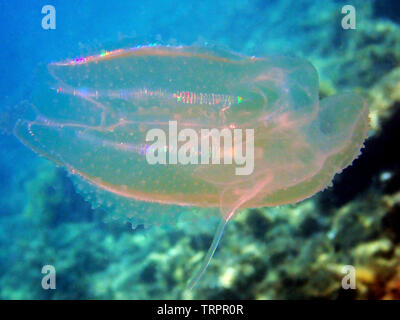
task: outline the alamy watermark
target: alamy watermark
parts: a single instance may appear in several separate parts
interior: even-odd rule
[[[350,265],[344,265],[342,269],[342,273],[346,275],[342,278],[342,280],[341,284],[343,289],[347,290],[348,289],[356,289],[356,270],[354,266]]]
[[[45,275],[46,276],[43,276],[41,283],[42,287],[44,290],[48,290],[50,289],[55,290],[56,288],[56,271],[54,266],[52,265],[44,265],[42,268],[41,273]]]
[[[41,24],[42,28],[45,30],[53,29],[52,30],[56,29],[56,10],[54,6],[50,5],[46,5],[42,7],[41,13],[45,15],[42,19]]]
[[[346,5],[342,7],[341,13],[346,15],[342,18],[341,22],[342,28],[346,30],[349,29],[356,29],[356,10],[354,6],[350,5]]]
[[[236,164],[235,175],[250,175],[254,169],[254,129],[238,129],[234,128],[212,129],[201,129],[200,132],[190,128],[185,128],[178,131],[177,121],[169,121],[168,130],[168,140],[166,131],[159,129],[152,129],[147,132],[146,137],[146,142],[154,142],[151,144],[146,144],[144,152],[146,156],[146,159],[149,164],[180,164],[184,165],[191,164]]]

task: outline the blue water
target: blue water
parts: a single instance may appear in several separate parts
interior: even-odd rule
[[[357,11],[358,30],[343,30],[341,26],[341,8],[345,3],[341,1],[324,1],[270,0],[248,1],[244,0],[202,1],[191,0],[147,1],[100,0],[92,1],[68,0],[37,1],[18,0],[0,2],[0,107],[2,111],[19,110],[16,106],[23,101],[29,101],[29,92],[35,85],[35,74],[39,65],[71,58],[80,57],[118,48],[155,43],[167,45],[215,45],[249,55],[285,54],[303,56],[312,61],[320,71],[321,81],[329,80],[337,90],[367,89],[398,64],[397,58],[382,54],[377,67],[366,69],[357,56],[357,46],[368,47],[378,41],[378,52],[384,52],[392,43],[379,43],[379,39],[367,39],[359,34],[370,34],[367,28],[379,21],[388,21],[397,28],[399,22],[392,12],[400,9],[395,1],[354,1]],[[213,232],[204,226],[190,232],[183,226],[132,230],[130,225],[117,222],[103,222],[106,213],[92,208],[78,192],[64,171],[34,154],[10,134],[0,135],[0,299],[69,299],[73,298],[126,299],[182,298],[185,281],[190,275],[190,270],[185,270],[183,275],[173,273],[199,250],[206,250]],[[43,265],[54,265],[57,271],[57,290],[44,290],[41,285]],[[56,30],[44,30],[41,25],[43,16],[41,9],[48,3],[56,8]],[[186,244],[177,247],[178,255],[170,252],[166,261],[151,254],[165,252],[186,238],[191,238],[191,249],[184,249]],[[193,297],[218,298],[206,290]],[[17,117],[7,121],[2,117],[0,123],[9,129]],[[205,284],[213,290],[210,283],[219,283],[211,271],[211,280]],[[168,269],[162,269],[166,262]]]

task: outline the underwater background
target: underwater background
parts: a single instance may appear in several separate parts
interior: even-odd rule
[[[0,73],[0,125],[4,131],[0,138],[0,299],[184,299],[400,299],[400,158],[398,154],[400,129],[400,2],[380,0],[370,1],[297,0],[149,1],[27,1],[18,0],[0,2]],[[39,65],[114,49],[144,45],[152,43],[175,45],[215,45],[248,55],[290,54],[303,57],[311,61],[320,73],[320,97],[344,91],[355,91],[363,94],[369,103],[371,130],[360,157],[334,179],[332,187],[295,205],[241,211],[229,224],[216,254],[196,289],[189,292],[185,290],[186,283],[199,265],[211,242],[218,221],[196,219],[174,223],[168,226],[135,226],[92,206],[76,189],[65,170],[36,155],[5,130],[18,118],[18,105],[29,98],[30,89],[35,85],[35,71]],[[56,30],[44,30],[41,25],[43,5],[53,5],[57,11]],[[341,9],[346,4],[354,5],[357,15],[356,29],[343,30]],[[42,290],[43,265],[53,265],[57,271],[56,290]],[[357,290],[342,289],[343,269],[346,264],[356,267]]]

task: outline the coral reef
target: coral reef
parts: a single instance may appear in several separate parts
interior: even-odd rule
[[[400,135],[400,30],[397,2],[381,1],[354,1],[358,11],[358,26],[356,30],[342,31],[339,22],[334,27],[329,21],[342,18],[335,1],[328,1],[322,13],[316,1],[305,1],[300,8],[290,6],[291,2],[281,1],[272,9],[263,1],[239,1],[222,7],[228,11],[202,36],[247,54],[262,54],[298,48],[298,53],[310,59],[321,73],[321,96],[349,90],[359,91],[366,96],[370,107],[371,132],[362,153],[351,166],[335,177],[332,186],[312,198],[295,205],[242,211],[229,223],[219,248],[206,273],[194,291],[185,290],[186,283],[199,265],[207,250],[218,222],[215,217],[193,222],[183,220],[172,226],[132,226],[127,222],[109,219],[107,213],[98,208],[93,209],[76,188],[64,171],[27,151],[12,138],[0,136],[1,150],[7,150],[1,159],[0,184],[2,188],[0,199],[0,299],[278,299],[400,299],[400,159],[396,151]],[[57,272],[57,290],[43,290],[41,286],[41,267],[46,264],[54,265]],[[342,289],[343,269],[345,265],[354,265],[356,272],[356,290]],[[289,9],[289,18],[301,11],[301,23],[294,24],[280,20]],[[205,14],[208,8],[198,3],[195,10]],[[166,26],[168,18],[160,18],[160,26]],[[175,17],[178,22],[183,13],[178,11]],[[196,34],[196,25],[188,30]],[[168,31],[165,37],[173,36]]]

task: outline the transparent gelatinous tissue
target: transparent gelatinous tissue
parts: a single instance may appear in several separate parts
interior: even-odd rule
[[[109,211],[147,223],[162,223],[172,221],[182,210],[195,217],[206,212],[219,212],[226,222],[241,208],[281,205],[300,201],[325,188],[331,181],[334,175],[350,164],[359,153],[368,130],[368,107],[362,97],[354,93],[346,93],[319,100],[318,89],[318,74],[312,65],[304,59],[285,57],[254,58],[228,52],[192,47],[170,47],[154,46],[115,51],[96,56],[50,64],[40,75],[31,102],[36,114],[35,120],[20,120],[15,127],[15,134],[27,146],[65,168],[77,179],[81,190],[97,204],[108,207]],[[170,120],[176,120],[179,129],[189,128],[197,130],[218,128],[254,129],[254,171],[248,175],[236,175],[236,164],[149,164],[145,158],[146,132],[155,128],[167,131]],[[191,206],[204,209],[188,210],[180,206]]]
[[[368,107],[359,95],[352,93],[331,96],[320,101],[318,95],[318,75],[313,66],[303,59],[284,57],[252,58],[231,53],[191,47],[163,47],[159,46],[120,50],[102,55],[50,64],[39,78],[31,103],[38,116],[32,121],[22,119],[16,124],[15,133],[27,146],[60,165],[103,192],[100,202],[118,208],[119,197],[124,205],[124,214],[140,217],[144,212],[129,212],[129,201],[144,201],[164,204],[219,208],[225,218],[240,208],[278,205],[295,202],[310,196],[326,187],[334,175],[350,164],[359,153],[368,127]],[[168,131],[168,120],[176,120],[179,128],[219,128],[254,129],[254,172],[249,175],[235,175],[235,164],[149,165],[143,150],[146,132],[154,127]],[[157,214],[142,218],[150,222],[163,214],[161,205]]]

